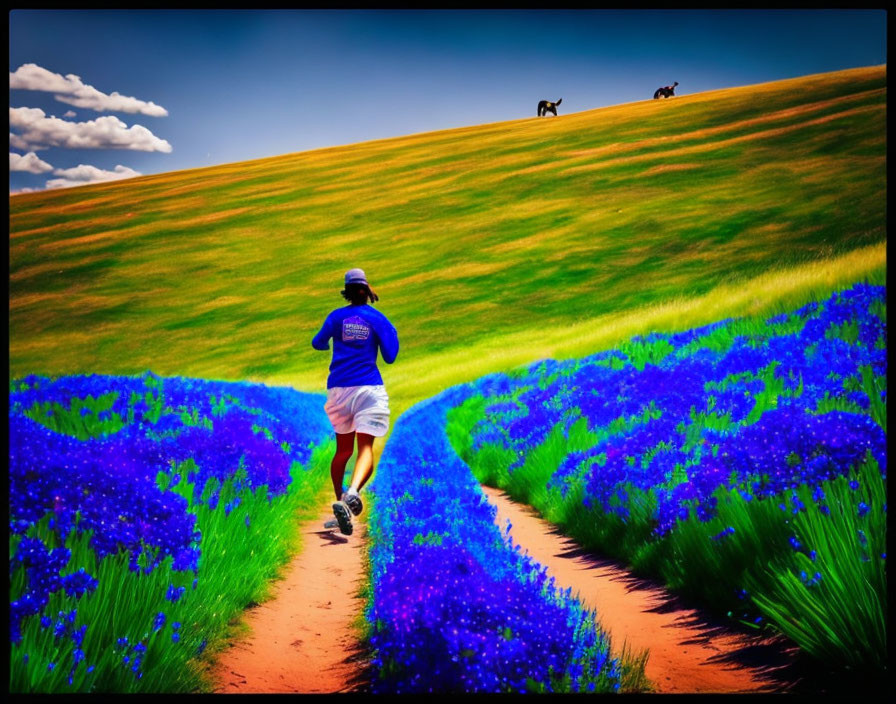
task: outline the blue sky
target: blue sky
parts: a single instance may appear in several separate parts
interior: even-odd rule
[[[343,10],[12,10],[9,14],[10,97],[10,191],[37,190],[227,163],[396,136],[535,116],[538,100],[563,98],[560,115],[651,98],[656,88],[678,81],[677,96],[886,62],[886,12],[882,10]]]

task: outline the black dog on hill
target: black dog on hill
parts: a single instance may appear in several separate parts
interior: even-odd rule
[[[678,84],[677,80],[670,86],[666,86],[658,88],[655,92],[653,98],[657,99],[662,96],[666,98],[674,96],[674,89]]]
[[[538,103],[537,112],[538,116],[545,116],[550,111],[555,117],[557,114],[557,107],[562,102],[562,98],[554,102],[542,100]]]

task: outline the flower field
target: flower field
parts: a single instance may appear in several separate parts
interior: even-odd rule
[[[330,428],[319,396],[259,385],[158,377],[148,373],[140,377],[76,376],[54,379],[32,376],[11,382],[9,398],[10,553],[10,692],[158,692],[195,690],[199,683],[196,656],[226,633],[228,621],[264,593],[265,585],[294,549],[285,530],[328,482]]]
[[[546,578],[545,569],[522,554],[494,523],[494,512],[468,468],[456,455],[443,432],[446,412],[461,401],[467,387],[456,387],[416,406],[400,419],[380,463],[371,493],[376,497],[370,523],[371,597],[368,610],[375,674],[374,693],[618,691],[623,671],[617,658],[611,657],[607,637],[595,626],[593,614]]]
[[[535,508],[590,550],[613,556],[744,625],[783,633],[815,662],[857,681],[880,681],[886,673],[886,288],[861,284],[772,319],[729,319],[687,332],[636,337],[618,348],[578,360],[541,362],[509,374],[495,374],[447,390],[411,408],[397,420],[369,488],[367,636],[375,693],[478,692],[626,692],[642,684],[644,659],[618,650],[570,590],[562,590],[497,525],[479,483],[496,486]],[[10,687],[12,692],[200,692],[204,651],[227,638],[230,620],[265,593],[266,585],[296,547],[288,527],[313,514],[329,489],[330,429],[319,396],[263,385],[147,375],[28,377],[10,383]]]
[[[860,283],[829,298],[765,320],[731,319],[677,334],[653,334],[633,339],[616,349],[578,360],[540,362],[517,374],[488,376],[456,393],[457,403],[448,412],[447,434],[480,481],[506,490],[513,497],[532,505],[588,548],[623,559],[640,573],[652,576],[743,623],[778,630],[799,645],[803,652],[832,671],[878,680],[886,670],[886,288]]]

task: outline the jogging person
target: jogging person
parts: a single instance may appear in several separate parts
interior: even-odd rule
[[[384,436],[388,430],[390,413],[387,394],[376,361],[379,350],[385,363],[393,363],[400,348],[396,329],[385,316],[370,305],[380,299],[370,286],[363,269],[355,268],[345,273],[345,287],[340,293],[350,304],[331,311],[311,343],[314,349],[324,351],[329,349],[329,339],[333,339],[333,352],[327,383],[327,399],[324,408],[333,426],[337,444],[331,467],[331,476],[336,498],[333,511],[341,533],[352,534],[352,514],[359,515],[364,507],[358,493],[372,475],[374,462],[373,443],[375,438]],[[353,454],[356,438],[358,453],[349,489],[342,491],[346,464]]]

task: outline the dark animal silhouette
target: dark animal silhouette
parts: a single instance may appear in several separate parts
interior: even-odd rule
[[[670,86],[666,86],[658,88],[655,92],[653,98],[657,99],[661,96],[666,98],[674,96],[674,89],[678,84],[677,80]]]
[[[557,113],[556,107],[562,102],[562,98],[554,102],[543,100],[538,103],[537,112],[538,116],[544,116],[550,111],[555,117]]]

